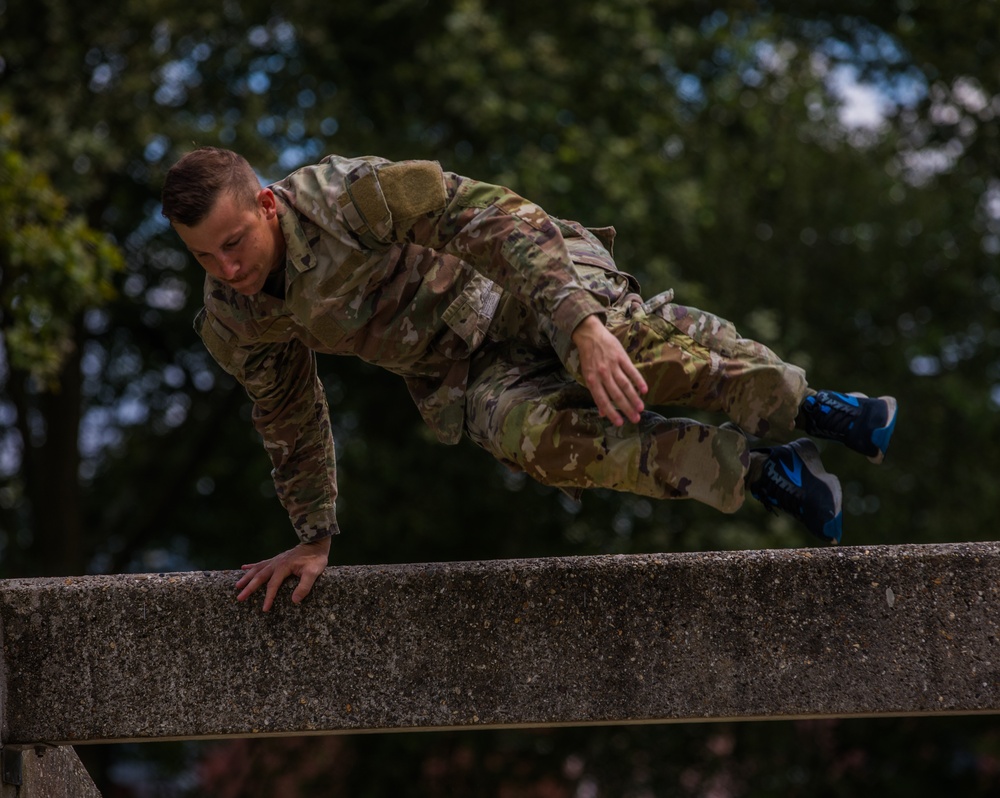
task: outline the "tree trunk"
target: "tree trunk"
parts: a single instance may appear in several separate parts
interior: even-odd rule
[[[31,534],[31,544],[25,552],[15,556],[17,575],[76,575],[85,572],[82,517],[80,503],[78,435],[81,418],[82,376],[80,369],[80,341],[78,336],[77,345],[68,357],[60,375],[58,390],[37,393],[29,389],[30,377],[26,372],[10,369],[9,392],[17,410],[17,425],[22,441],[22,473],[27,512],[21,513],[20,518],[25,519]],[[41,434],[33,434],[29,415],[36,412],[44,424]],[[11,545],[16,547],[17,530],[10,530],[15,533]]]

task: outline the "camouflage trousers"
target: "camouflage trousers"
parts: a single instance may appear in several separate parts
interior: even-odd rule
[[[709,313],[673,303],[671,291],[644,301],[615,303],[607,311],[607,328],[620,340],[647,383],[646,408],[680,406],[725,414],[734,424],[714,425],[644,410],[639,422],[616,427],[601,416],[583,382],[574,348],[563,363],[536,332],[538,321],[533,313],[521,307],[521,334],[488,343],[474,358],[466,405],[466,431],[472,440],[509,466],[524,471],[542,483],[569,489],[602,487],[660,499],[693,498],[727,513],[737,510],[744,501],[749,454],[745,433],[782,442],[791,440],[800,404],[809,392],[803,370],[782,360],[762,344],[740,337],[731,323]]]

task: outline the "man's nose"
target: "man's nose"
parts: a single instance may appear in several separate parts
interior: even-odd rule
[[[231,254],[223,252],[218,257],[219,265],[225,279],[231,279],[236,276],[239,270],[239,264],[238,259]]]

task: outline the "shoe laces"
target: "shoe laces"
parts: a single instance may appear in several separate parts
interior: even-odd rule
[[[861,408],[845,401],[835,394],[828,392],[822,392],[816,395],[808,397],[803,405],[808,423],[807,433],[821,432],[826,436],[832,436],[838,438],[844,438],[851,432],[861,413]]]

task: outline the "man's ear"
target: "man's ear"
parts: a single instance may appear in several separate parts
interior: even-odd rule
[[[277,213],[277,203],[276,198],[273,192],[270,188],[262,188],[257,195],[257,203],[263,214],[265,219],[269,220],[275,217]]]

